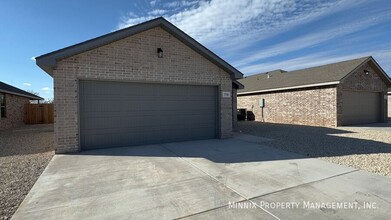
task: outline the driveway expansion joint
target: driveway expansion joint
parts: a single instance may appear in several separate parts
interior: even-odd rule
[[[354,170],[350,171],[335,175],[325,178],[309,182],[286,188],[278,190],[268,193],[267,193],[257,196],[248,199],[251,200],[259,198],[270,195],[281,192],[296,188],[303,186],[308,185],[319,182],[330,179],[334,178],[348,174],[356,172],[361,170],[355,169],[357,170]]]
[[[280,220],[280,218],[279,218],[269,211],[258,205],[252,201],[247,198],[243,195],[230,187],[213,176],[208,173],[204,171],[200,168],[194,164],[184,158],[180,155],[179,155],[175,152],[169,149],[162,145],[158,145],[160,146],[176,155],[179,159],[180,158],[198,170],[211,178],[217,182],[224,185],[226,188],[235,193],[241,197],[245,199],[244,200],[240,200],[240,202],[247,201],[248,201],[254,204],[260,208],[262,210],[273,217],[278,220]],[[199,213],[195,213],[188,216],[193,216],[197,214],[204,213],[208,211],[215,210],[226,206],[221,206],[223,207],[219,207],[204,211]]]

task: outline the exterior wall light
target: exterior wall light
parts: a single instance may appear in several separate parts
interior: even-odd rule
[[[158,59],[159,58],[163,58],[163,52],[162,48],[157,48]]]
[[[368,75],[369,73],[369,71],[368,70],[364,70],[365,75]]]

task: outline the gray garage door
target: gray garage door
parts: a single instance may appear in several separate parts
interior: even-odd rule
[[[343,109],[343,125],[363,124],[368,123],[374,123],[379,122],[380,118],[381,110],[381,97],[380,93],[372,92],[343,91],[343,103],[342,101]]]
[[[82,150],[101,148],[129,146],[170,142],[205,139],[216,138],[217,130],[217,87],[211,86],[197,86],[177,85],[130,83],[91,81],[81,81],[79,86],[80,94],[80,142]]]

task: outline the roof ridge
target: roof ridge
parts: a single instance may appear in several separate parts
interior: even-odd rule
[[[287,72],[291,73],[289,72],[294,72],[299,71],[306,70],[314,68],[318,68],[327,66],[331,65],[342,64],[340,63],[355,61],[363,59],[363,62],[367,59],[371,57],[372,56],[365,56],[363,57],[362,57],[346,60],[339,61],[332,63],[323,64],[318,66],[314,66],[301,69],[294,70],[290,71]]]
[[[318,66],[314,66],[300,69],[294,70],[289,71],[281,69],[276,69],[264,72],[254,74],[244,77],[245,78],[262,75],[263,74],[271,73],[272,72],[279,71],[282,73],[289,73],[298,72],[303,70],[307,70],[315,68],[319,68],[324,67],[330,65],[334,65],[346,62],[349,62],[358,60],[363,59],[363,63],[366,59],[373,57],[371,56],[363,56],[365,57],[361,57],[348,60],[344,60],[332,63],[323,64]],[[282,71],[284,72],[281,72]]]

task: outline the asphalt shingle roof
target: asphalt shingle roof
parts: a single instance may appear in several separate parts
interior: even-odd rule
[[[41,100],[44,99],[40,97],[33,94],[20,89],[10,85],[2,82],[0,80],[0,92],[13,94],[25,97],[36,100]]]
[[[238,91],[238,93],[275,89],[307,85],[325,83],[340,81],[343,78],[365,61],[371,57],[364,57],[356,59],[340,62],[315,67],[292,71],[288,72],[283,70],[276,70],[266,73],[257,74],[237,80],[244,85],[244,89]],[[270,78],[268,78],[268,74],[270,75]]]

